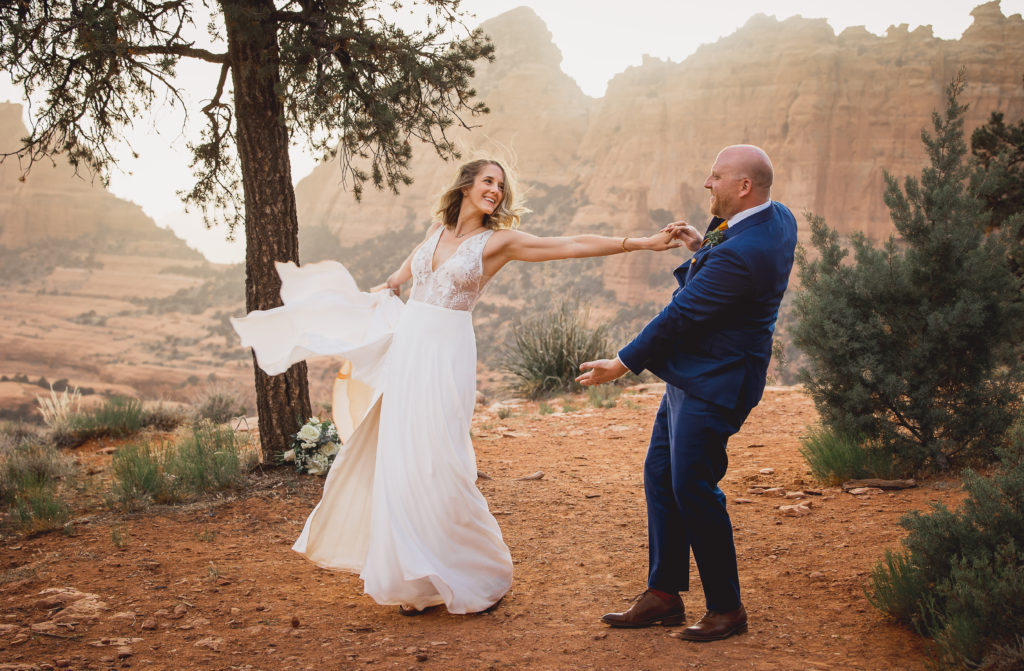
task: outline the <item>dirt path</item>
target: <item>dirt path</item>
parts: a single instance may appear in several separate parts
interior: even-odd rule
[[[676,629],[611,630],[597,620],[603,612],[622,609],[644,587],[647,552],[641,469],[649,426],[659,399],[656,394],[625,395],[617,408],[541,415],[531,403],[504,420],[482,410],[473,422],[479,469],[492,478],[479,481],[515,558],[516,577],[511,593],[488,615],[453,616],[441,611],[407,618],[363,596],[358,577],[319,570],[288,549],[319,494],[322,480],[278,471],[256,477],[252,490],[238,498],[186,507],[159,508],[131,516],[103,512],[79,521],[73,536],[56,533],[31,539],[4,536],[0,571],[0,669],[347,669],[370,668],[431,669],[926,669],[919,639],[884,620],[866,601],[862,588],[873,564],[903,536],[897,521],[904,511],[959,497],[957,481],[933,481],[911,490],[855,496],[828,488],[808,497],[810,514],[793,518],[779,512],[785,492],[815,487],[798,453],[798,437],[816,417],[808,397],[793,389],[772,389],[730,445],[730,469],[723,486],[730,500],[750,633],[714,644],[691,644],[672,637]],[[691,622],[704,613],[698,581],[684,598]],[[782,493],[750,493],[754,487],[783,487]],[[515,480],[538,471],[546,473],[541,480]]]

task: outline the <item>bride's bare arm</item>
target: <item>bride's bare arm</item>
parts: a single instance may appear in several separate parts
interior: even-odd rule
[[[541,237],[520,231],[504,230],[496,232],[493,248],[488,250],[484,271],[487,276],[492,275],[506,263],[513,260],[532,262],[538,262],[574,258],[598,257],[641,250],[660,251],[681,247],[685,243],[676,237],[676,231],[666,228],[652,235],[644,237],[628,236],[624,238],[585,234],[573,236]]]
[[[393,290],[397,295],[401,295],[401,285],[411,278],[411,263],[414,256],[422,245],[437,229],[442,223],[434,221],[428,229],[423,241],[416,245],[397,270],[390,275],[385,282],[370,289],[370,293],[384,290],[389,288]]]

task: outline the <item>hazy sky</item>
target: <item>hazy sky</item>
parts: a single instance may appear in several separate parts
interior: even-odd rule
[[[797,14],[807,18],[825,18],[837,33],[847,27],[862,25],[875,34],[884,34],[888,27],[905,23],[911,30],[921,25],[931,25],[937,37],[956,40],[971,23],[970,12],[981,0],[842,0],[734,0],[727,4],[674,0],[463,0],[462,8],[475,14],[477,23],[522,5],[531,6],[547,25],[563,55],[562,69],[576,80],[587,95],[602,97],[609,79],[631,65],[639,65],[644,54],[679,62],[695,51],[697,47],[732,33],[759,12],[782,20]],[[190,187],[192,180],[180,125],[162,109],[155,118],[142,121],[129,138],[141,158],[132,161],[126,151],[119,171],[112,175],[111,190],[118,196],[139,203],[148,214],[164,225],[170,225],[214,261],[239,261],[243,256],[240,244],[224,245],[222,231],[201,231],[201,223],[182,221],[176,191]],[[209,97],[213,86],[192,84],[217,75],[216,67],[181,68],[181,77],[187,77],[195,101]],[[312,170],[316,160],[301,151],[292,150],[293,181],[298,181]],[[20,101],[20,93],[0,76],[0,100]],[[1003,14],[1024,13],[1024,0],[1001,0]],[[624,7],[631,13],[624,18]]]

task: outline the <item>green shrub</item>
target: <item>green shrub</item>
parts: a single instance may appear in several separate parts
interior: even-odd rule
[[[146,426],[159,431],[163,431],[167,432],[172,431],[185,422],[187,419],[186,413],[179,409],[158,404],[156,407],[149,408],[146,412],[144,422]]]
[[[886,478],[893,477],[892,455],[888,451],[870,446],[863,437],[838,432],[827,428],[822,427],[813,430],[801,440],[800,452],[809,466],[816,479],[826,484],[838,484],[847,480],[873,477]]]
[[[115,397],[106,400],[98,407],[73,414],[67,419],[67,427],[69,435],[80,444],[91,439],[100,438],[123,438],[139,432],[146,424],[146,412],[141,401],[133,398]]]
[[[799,376],[812,397],[825,426],[840,434],[863,435],[868,442],[893,454],[896,471],[906,474],[994,460],[993,448],[1021,408],[1024,374],[1019,348],[1024,327],[1024,308],[1018,282],[1008,266],[1007,251],[1015,243],[1008,231],[985,234],[983,205],[968,192],[963,131],[965,108],[958,100],[964,85],[960,77],[949,86],[945,115],[933,114],[934,130],[922,134],[930,161],[919,179],[909,177],[901,184],[887,173],[885,198],[899,239],[893,234],[882,249],[876,249],[864,235],[851,236],[852,250],[840,244],[839,235],[819,217],[810,216],[813,257],[800,248],[798,258],[801,291],[794,302],[797,321],[792,331],[794,342],[807,357]]]
[[[39,481],[21,488],[14,502],[14,513],[20,528],[29,533],[40,533],[64,528],[70,517],[70,506],[58,496],[54,483],[45,481]]]
[[[166,495],[167,485],[161,468],[159,455],[153,447],[147,444],[126,446],[116,452],[113,458],[111,468],[111,496],[124,510],[133,510],[142,507],[151,500],[163,500]]]
[[[1012,661],[1022,659],[1020,633],[1024,631],[1024,459],[1019,455],[1024,446],[1018,435],[1012,448],[1004,453],[1003,470],[989,479],[966,470],[963,484],[969,496],[955,512],[936,504],[928,515],[915,511],[905,516],[900,524],[909,531],[900,554],[888,553],[872,572],[867,595],[872,604],[918,632],[933,639],[938,660],[944,668],[1014,668]]]
[[[0,500],[10,508],[20,529],[30,533],[37,533],[65,527],[70,515],[70,506],[59,497],[58,481],[74,472],[73,463],[57,451],[53,446],[34,442],[23,442],[6,450],[0,456]]]
[[[150,502],[172,503],[200,496],[205,493],[240,487],[244,482],[245,475],[252,465],[240,448],[231,428],[201,422],[193,427],[190,435],[175,443],[166,443],[159,449],[147,444],[126,446],[116,453],[112,465],[110,495],[112,502],[128,510],[136,509]]]
[[[196,412],[201,419],[206,419],[216,423],[225,423],[240,415],[244,415],[246,411],[239,398],[234,392],[217,389],[208,391],[201,395],[196,405]]]
[[[164,472],[171,480],[175,489],[185,494],[191,494],[235,488],[242,484],[248,465],[239,449],[234,433],[230,428],[203,422],[193,427],[191,436],[166,451],[163,463]]]
[[[53,447],[42,443],[26,442],[4,451],[0,456],[0,500],[10,503],[14,501],[19,492],[27,488],[37,487],[41,483],[50,483],[75,471],[72,462]]]
[[[610,349],[607,324],[592,328],[587,327],[589,312],[564,301],[557,309],[515,322],[512,327],[513,343],[505,351],[502,369],[512,374],[517,380],[513,385],[514,390],[532,399],[559,392],[581,390],[575,379],[580,374],[579,365],[584,362],[605,357]]]

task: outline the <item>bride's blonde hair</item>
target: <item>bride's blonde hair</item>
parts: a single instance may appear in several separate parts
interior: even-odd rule
[[[455,177],[449,186],[440,196],[433,212],[434,219],[449,228],[457,224],[463,197],[463,190],[472,186],[477,175],[486,165],[496,165],[504,174],[504,187],[502,199],[493,213],[484,216],[483,221],[484,226],[494,229],[518,227],[521,215],[529,211],[516,201],[517,186],[514,174],[496,160],[487,158],[470,161],[460,166]]]

